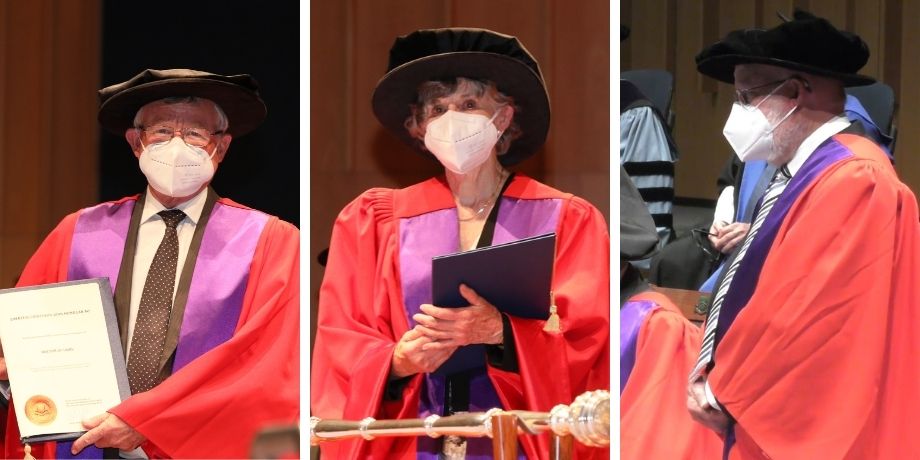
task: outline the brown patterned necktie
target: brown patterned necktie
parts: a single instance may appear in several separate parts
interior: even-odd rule
[[[165,210],[158,213],[162,218],[166,226],[164,236],[157,250],[149,269],[143,289],[130,348],[127,368],[132,395],[152,389],[158,383],[159,367],[167,333],[170,313],[172,307],[179,248],[176,226],[186,215],[180,210]]]

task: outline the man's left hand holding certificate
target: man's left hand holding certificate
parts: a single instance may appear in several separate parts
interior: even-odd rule
[[[93,279],[22,288],[0,290],[0,339],[15,400],[13,404],[23,442],[75,439],[85,432],[83,421],[100,415],[130,396],[130,392],[110,286],[107,279]]]

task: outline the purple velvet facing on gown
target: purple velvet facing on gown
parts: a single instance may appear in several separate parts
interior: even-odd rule
[[[431,303],[431,257],[459,252],[459,224],[456,208],[448,208],[416,216],[401,219],[399,225],[399,260],[404,302],[410,329],[416,325],[411,316],[420,311],[420,304]],[[557,199],[531,200],[503,197],[500,201],[498,214],[492,244],[500,244],[556,231],[563,201]],[[470,411],[484,411],[494,407],[501,407],[501,402],[484,368],[470,379]],[[424,418],[431,414],[442,414],[445,378],[427,374],[423,383],[422,395],[419,405],[419,417]],[[469,438],[467,444],[467,459],[492,459],[491,441],[487,438]],[[417,459],[437,459],[442,440],[419,436]],[[525,459],[521,450],[518,458]]]
[[[207,224],[196,262],[182,324],[173,367],[173,373],[214,347],[226,341],[232,336],[238,322],[253,255],[269,216],[260,212],[216,203]],[[75,227],[68,270],[68,281],[107,276],[114,290],[117,280],[131,216],[136,201],[130,200],[119,203],[104,203],[84,210],[79,217]],[[70,455],[71,442],[58,443],[56,454],[60,458],[102,458],[102,451],[93,447],[87,448],[76,457]]]
[[[650,301],[626,301],[620,309],[620,393],[622,394],[636,361],[637,341],[638,335],[642,325],[650,311],[657,307],[657,303]]]

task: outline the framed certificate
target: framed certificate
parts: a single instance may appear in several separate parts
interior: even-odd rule
[[[85,432],[81,422],[85,418],[100,414],[115,406],[131,394],[120,340],[110,284],[106,277],[37,286],[0,290],[0,340],[6,360],[14,402],[14,408],[23,442],[75,439]]]

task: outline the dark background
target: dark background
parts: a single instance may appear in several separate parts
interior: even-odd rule
[[[226,75],[248,73],[259,82],[261,95],[268,109],[268,117],[258,129],[242,137],[233,139],[227,155],[216,172],[212,185],[219,195],[279,217],[299,226],[299,5],[297,1],[257,2],[162,0],[155,2],[137,2],[110,0],[103,3],[101,87],[125,81],[145,69],[188,68]],[[147,183],[125,139],[101,129],[99,200],[111,200],[141,192]]]

